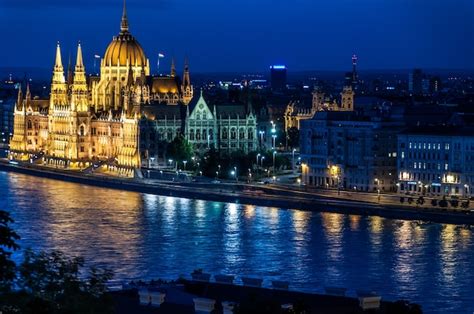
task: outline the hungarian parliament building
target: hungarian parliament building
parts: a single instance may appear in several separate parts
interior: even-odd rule
[[[100,76],[87,76],[83,60],[81,44],[78,45],[74,73],[66,79],[59,42],[57,46],[49,100],[31,96],[29,85],[24,94],[20,87],[14,113],[14,131],[10,143],[10,159],[28,161],[41,159],[44,164],[72,169],[85,169],[97,163],[107,165],[108,171],[123,176],[134,176],[136,169],[140,168],[143,160],[162,154],[163,143],[170,142],[177,136],[183,135],[194,147],[196,151],[203,151],[212,147],[225,152],[240,150],[246,152],[257,150],[257,127],[256,116],[250,104],[209,106],[204,99],[202,92],[195,96],[191,82],[188,61],[185,62],[183,77],[178,77],[173,61],[170,74],[166,76],[154,76],[150,74],[150,63],[141,46],[130,32],[125,5],[119,32],[109,45],[100,63]]]

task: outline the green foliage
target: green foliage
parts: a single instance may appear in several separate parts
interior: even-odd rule
[[[286,135],[288,143],[288,147],[293,148],[299,147],[299,131],[296,127],[292,127],[287,130]]]
[[[10,290],[12,282],[15,278],[15,271],[16,267],[15,263],[11,260],[11,256],[12,252],[19,249],[19,246],[15,243],[20,237],[15,232],[9,225],[13,222],[8,212],[2,211],[0,209],[0,292],[5,292]]]
[[[5,309],[10,308],[22,313],[113,313],[113,301],[107,293],[107,283],[112,277],[112,272],[106,269],[100,270],[93,268],[86,274],[83,270],[85,261],[79,257],[69,258],[62,253],[57,251],[49,253],[44,252],[36,253],[30,250],[26,250],[24,260],[18,269],[19,276],[17,282],[20,291],[3,295],[0,301],[0,309],[9,312]]]
[[[167,149],[167,157],[168,157],[178,162],[185,161],[183,160],[188,160],[192,157],[193,153],[193,149],[191,144],[185,139],[183,135],[178,135],[180,136],[176,136],[172,142],[168,144]]]

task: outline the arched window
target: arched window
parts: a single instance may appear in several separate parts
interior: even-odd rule
[[[196,140],[199,141],[201,140],[201,134],[200,130],[196,130]]]
[[[209,139],[211,140],[215,139],[213,137],[213,130],[211,129],[209,129]]]
[[[27,124],[27,128],[30,129],[32,129],[32,124],[31,120],[28,120]]]
[[[195,136],[194,135],[194,129],[191,129],[189,135],[189,139],[192,141],[194,141]]]
[[[245,139],[245,132],[244,128],[241,128],[239,131],[239,138],[242,139],[240,140]]]
[[[231,139],[235,140],[237,135],[236,134],[236,130],[237,129],[233,128],[231,130]]]
[[[202,138],[203,140],[207,140],[207,131],[204,129],[202,132]]]
[[[80,128],[80,136],[84,136],[85,134],[85,129],[83,125],[81,125]]]
[[[249,140],[253,140],[254,136],[254,133],[252,128],[249,128],[248,131],[248,138]]]
[[[228,139],[228,132],[227,128],[223,128],[222,133],[222,139]]]
[[[198,112],[198,114],[196,114],[196,120],[201,120],[201,116]]]
[[[168,141],[172,141],[173,137],[173,133],[171,129],[168,129],[167,136]]]

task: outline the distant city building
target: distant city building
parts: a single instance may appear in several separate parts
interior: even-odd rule
[[[281,91],[279,92],[286,90],[287,86],[287,67],[283,65],[273,65],[270,67],[271,83],[271,87],[273,91]]]
[[[5,100],[0,100],[0,148],[6,148],[13,133],[14,123],[14,117],[15,99],[10,98]]]
[[[471,189],[474,185],[474,127],[468,125],[462,126],[454,124],[445,126],[434,126],[414,127],[407,130],[398,135],[398,192],[405,194],[440,196],[454,196],[470,197],[472,193]],[[455,115],[454,119],[458,118],[465,119],[466,117]],[[468,115],[469,120],[474,121],[474,116]]]
[[[414,69],[409,75],[409,83],[408,88],[409,86],[409,92],[416,96],[420,96],[423,95],[423,83],[424,75],[421,69]]]
[[[324,93],[317,88],[313,92],[312,105],[310,108],[306,108],[298,101],[291,101],[288,105],[284,114],[285,124],[285,131],[291,128],[295,128],[300,129],[301,121],[311,119],[319,111],[354,111],[354,92],[351,86],[346,86],[341,93],[341,99],[339,103],[334,99],[326,97]]]
[[[355,112],[347,112],[319,111],[312,119],[301,121],[300,138],[300,152],[302,160],[302,180],[307,185],[317,187],[347,189],[365,191],[396,191],[397,173],[397,139],[396,134],[403,128],[403,121],[399,119],[392,119],[389,115],[381,113],[373,115],[362,115]]]

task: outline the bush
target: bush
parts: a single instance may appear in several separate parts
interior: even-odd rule
[[[431,205],[435,207],[438,206],[438,201],[436,199],[432,199],[431,201]]]
[[[445,198],[444,196],[443,199],[439,201],[439,206],[444,208],[448,207],[448,203],[446,199]]]
[[[404,197],[400,197],[400,202],[402,205],[405,201],[405,198]]]
[[[417,200],[417,205],[418,205],[422,206],[425,202],[424,198],[422,197],[424,196],[420,196]]]
[[[410,197],[407,199],[408,203],[408,204],[412,204],[414,201],[415,200],[411,197]]]
[[[451,200],[450,203],[452,207],[457,208],[459,205],[459,201],[454,199],[455,200]]]

